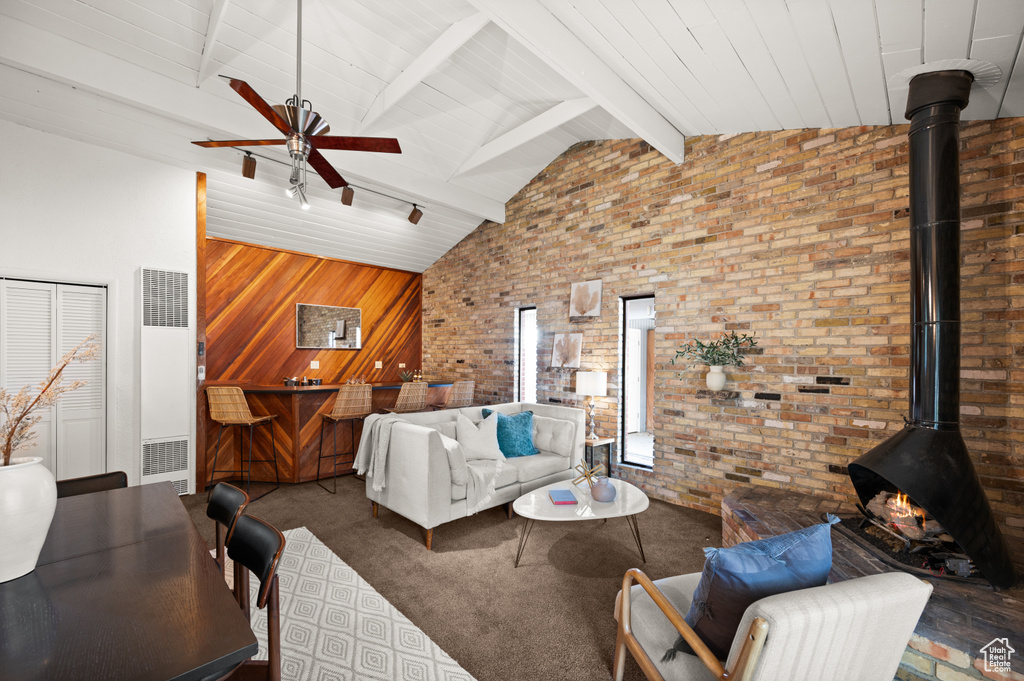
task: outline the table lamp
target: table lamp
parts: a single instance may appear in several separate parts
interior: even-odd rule
[[[593,398],[607,396],[607,377],[606,372],[600,371],[581,371],[576,373],[576,386],[575,393],[582,395],[590,396],[589,407],[589,433],[587,438],[592,440],[597,439],[595,431],[594,412],[595,403]]]

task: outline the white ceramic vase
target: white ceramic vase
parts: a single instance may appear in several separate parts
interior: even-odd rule
[[[705,378],[707,387],[711,390],[716,391],[722,390],[726,382],[726,376],[723,370],[723,366],[709,366],[709,372],[707,373]]]
[[[3,549],[0,553],[0,584],[26,575],[34,569],[53,517],[57,498],[55,478],[43,464],[40,457],[13,457],[9,466],[0,466],[0,545]]]

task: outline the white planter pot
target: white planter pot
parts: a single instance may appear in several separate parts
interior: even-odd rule
[[[26,575],[34,569],[53,517],[57,498],[55,479],[39,457],[11,458],[11,466],[0,466],[0,545],[3,549],[0,553],[0,584]]]
[[[709,366],[709,372],[707,373],[705,378],[707,387],[711,390],[716,391],[722,390],[724,388],[726,381],[726,376],[723,370],[723,366]]]

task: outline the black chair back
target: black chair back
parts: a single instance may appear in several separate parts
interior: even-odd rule
[[[218,483],[211,492],[206,511],[208,517],[226,529],[225,543],[229,541],[237,519],[244,513],[245,508],[249,502],[249,497],[245,492],[227,483]]]
[[[62,498],[97,492],[122,488],[126,488],[128,484],[126,473],[122,471],[107,473],[57,481],[57,498]]]
[[[260,582],[256,607],[261,609],[266,607],[271,588],[271,584],[275,577],[278,564],[285,545],[285,539],[282,533],[270,524],[256,517],[242,515],[237,520],[232,534],[227,544],[228,556],[235,562],[236,566],[241,565],[257,576]]]

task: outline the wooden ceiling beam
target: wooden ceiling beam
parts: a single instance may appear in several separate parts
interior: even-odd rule
[[[582,114],[597,107],[597,103],[587,97],[562,102],[533,118],[526,121],[515,128],[486,143],[467,159],[453,175],[458,176],[480,166],[553,130]]]
[[[513,3],[506,0],[469,0],[473,5],[545,63],[621,122],[675,163],[682,163],[684,155],[684,136],[556,17],[538,0],[518,0]]]
[[[392,107],[484,27],[490,20],[482,13],[478,13],[453,24],[421,54],[417,57],[390,83],[379,93],[369,107],[360,124],[360,134],[362,134],[381,118]]]
[[[199,87],[210,74],[212,63],[212,54],[213,48],[216,43],[218,34],[222,25],[226,9],[230,0],[215,0],[211,13],[199,66],[197,72],[196,87]]]

